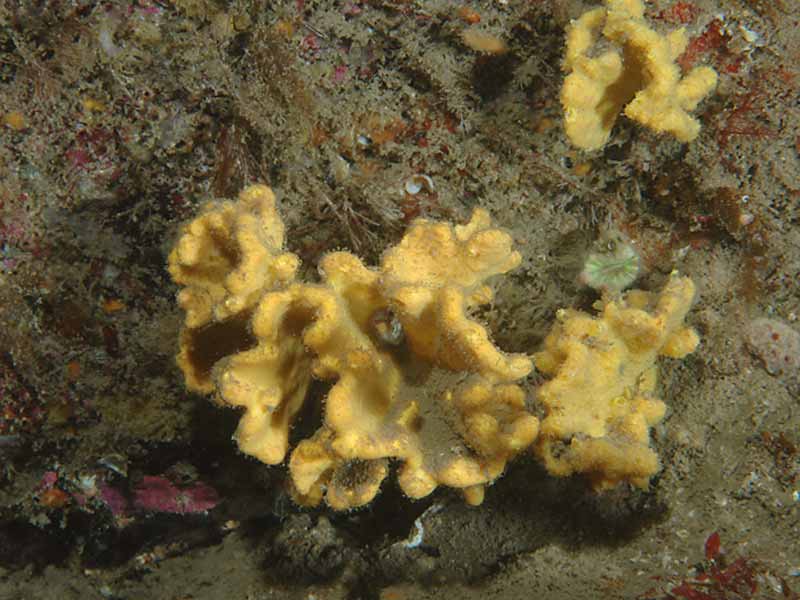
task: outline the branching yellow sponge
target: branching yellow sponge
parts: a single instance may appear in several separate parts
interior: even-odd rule
[[[662,292],[657,295],[635,289],[619,299],[605,301],[597,318],[579,311],[562,310],[553,329],[546,339],[543,350],[534,356],[537,369],[552,378],[538,389],[537,398],[546,411],[535,450],[550,473],[561,477],[580,472],[588,475],[596,489],[605,489],[626,481],[644,488],[659,468],[657,455],[649,446],[649,429],[663,418],[666,406],[655,394],[657,371],[655,362],[658,356],[681,358],[694,351],[699,341],[696,332],[682,323],[693,301],[695,289],[691,279],[673,274]]]
[[[270,188],[258,185],[245,189],[237,200],[207,204],[196,219],[185,225],[169,258],[169,271],[182,288],[177,299],[186,313],[177,360],[190,389],[213,395],[218,403],[243,409],[235,437],[241,451],[271,465],[287,460],[295,501],[309,506],[325,501],[335,509],[353,508],[370,502],[378,492],[393,459],[399,463],[399,485],[408,496],[420,499],[441,485],[459,489],[470,504],[482,503],[485,488],[501,475],[509,460],[533,444],[549,472],[561,476],[583,472],[600,490],[626,481],[643,487],[658,467],[658,459],[649,445],[649,428],[664,416],[664,405],[655,395],[655,361],[658,355],[681,357],[694,350],[698,335],[682,324],[695,292],[690,279],[673,275],[660,295],[635,290],[602,304],[599,317],[565,309],[535,360],[538,370],[551,377],[535,395],[546,415],[542,425],[529,411],[520,381],[533,369],[527,355],[504,353],[493,344],[485,327],[470,315],[475,308],[493,300],[488,278],[506,273],[521,262],[508,234],[493,226],[487,212],[477,208],[464,226],[416,219],[399,243],[385,252],[378,267],[369,267],[350,252],[332,252],[321,259],[317,282],[297,281],[298,257],[284,249],[284,229]],[[321,415],[316,431],[290,450],[289,430],[304,406],[312,378],[331,383],[321,405],[304,413]]]
[[[169,271],[183,288],[178,299],[187,314],[177,360],[191,389],[213,394],[220,403],[244,408],[235,437],[242,451],[272,465],[282,462],[289,451],[289,428],[303,405],[311,377],[331,382],[318,431],[295,447],[288,462],[297,502],[313,505],[325,499],[332,508],[344,509],[367,504],[378,492],[392,458],[401,462],[399,484],[408,495],[419,499],[441,484],[461,489],[469,503],[481,503],[484,487],[502,474],[508,460],[530,445],[538,433],[538,420],[526,411],[524,391],[515,383],[533,368],[527,356],[504,353],[493,345],[484,326],[470,316],[470,310],[493,299],[486,278],[511,270],[521,262],[508,234],[492,226],[487,212],[478,209],[463,227],[417,219],[398,245],[386,252],[379,268],[369,268],[347,251],[330,253],[320,262],[320,282],[296,281],[297,257],[283,250],[284,226],[276,211],[273,193],[265,185],[244,189],[237,201],[208,205],[198,217],[185,227],[169,259]]]
[[[561,93],[566,133],[575,146],[588,150],[598,149],[608,141],[613,126],[620,113],[659,133],[669,133],[682,142],[692,141],[699,133],[700,123],[689,113],[716,88],[717,73],[708,66],[695,67],[683,77],[676,60],[686,48],[688,41],[684,28],[662,35],[651,28],[644,18],[644,3],[640,0],[606,0],[606,7],[593,9],[585,13],[568,27],[564,70],[568,72]],[[610,49],[593,56],[590,49],[597,44],[599,34],[622,50]]]

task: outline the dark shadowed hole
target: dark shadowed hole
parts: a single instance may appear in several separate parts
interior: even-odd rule
[[[507,53],[502,55],[490,56],[481,56],[476,59],[471,73],[473,86],[475,90],[481,97],[483,101],[490,101],[495,99],[503,93],[514,77],[514,70],[519,61],[513,54]]]
[[[248,324],[252,316],[249,311],[219,323],[215,323],[184,333],[189,336],[188,345],[188,357],[195,371],[196,376],[203,382],[210,381],[213,367],[221,358],[256,347],[257,341],[249,331]]]
[[[37,572],[42,570],[46,565],[62,563],[67,557],[70,547],[64,535],[57,531],[47,531],[18,520],[0,524],[0,566],[13,569],[32,565]]]

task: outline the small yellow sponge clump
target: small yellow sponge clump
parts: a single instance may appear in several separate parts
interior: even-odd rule
[[[534,356],[537,370],[553,377],[539,388],[537,397],[546,411],[536,449],[550,473],[559,476],[586,473],[596,489],[606,489],[625,481],[644,488],[658,468],[658,457],[649,445],[649,428],[661,420],[665,412],[665,404],[654,395],[657,375],[655,362],[658,355],[681,358],[695,350],[699,340],[696,333],[683,325],[683,320],[692,303],[695,289],[691,279],[673,274],[660,295],[637,290],[629,292],[622,299],[607,301],[598,317],[571,310],[560,311],[556,325],[545,341],[544,350]]]
[[[561,93],[566,133],[573,144],[583,149],[592,150],[600,148],[608,141],[613,126],[620,112],[658,133],[670,133],[680,141],[687,142],[696,138],[700,129],[700,123],[689,114],[716,87],[717,73],[709,67],[696,67],[683,77],[676,60],[686,48],[688,41],[684,28],[662,36],[651,28],[644,19],[644,3],[640,0],[606,0],[606,8],[596,8],[585,13],[568,27],[564,68],[568,72]],[[604,38],[621,48],[622,54],[612,49],[590,57],[590,51],[601,31]]]
[[[235,437],[242,451],[268,464],[281,463],[289,452],[289,429],[305,404],[311,378],[331,383],[323,404],[304,413],[322,415],[317,431],[297,444],[288,459],[295,500],[310,506],[324,500],[336,510],[365,505],[377,494],[392,458],[401,462],[399,483],[404,492],[415,499],[431,493],[439,484],[459,488],[469,503],[481,503],[484,487],[502,474],[508,460],[530,445],[538,433],[538,419],[526,411],[524,391],[515,383],[533,368],[527,356],[504,353],[494,346],[484,326],[469,315],[471,309],[493,298],[485,279],[512,269],[521,261],[508,234],[492,226],[487,212],[477,209],[465,226],[416,220],[399,244],[386,252],[379,268],[370,268],[351,252],[330,252],[319,264],[320,281],[312,283],[295,280],[298,258],[282,249],[285,228],[276,211],[272,191],[262,185],[245,189],[236,201],[208,205],[194,221],[186,225],[168,261],[174,280],[184,286],[178,300],[187,313],[177,360],[191,389],[214,394],[219,403],[244,408]]]
[[[281,251],[284,240],[284,225],[276,211],[274,194],[267,186],[255,185],[242,192],[237,202],[209,203],[201,210],[201,214],[184,227],[181,236],[168,257],[168,269],[174,281],[183,287],[178,296],[178,303],[187,312],[178,361],[186,376],[187,386],[193,390],[207,393],[213,391],[214,385],[210,378],[210,364],[204,364],[196,354],[205,352],[194,343],[194,334],[206,327],[250,311],[266,290],[292,280],[299,265],[299,260],[295,255]],[[222,346],[233,339],[216,339],[213,345]]]

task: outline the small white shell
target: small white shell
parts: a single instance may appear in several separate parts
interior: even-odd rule
[[[433,192],[435,188],[434,182],[430,176],[423,174],[415,174],[405,181],[404,188],[405,192],[411,195],[415,195],[420,192],[423,188],[429,192]]]

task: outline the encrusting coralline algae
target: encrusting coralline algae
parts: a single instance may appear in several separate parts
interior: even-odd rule
[[[750,322],[746,329],[745,338],[749,348],[763,363],[765,368],[770,374],[780,378],[793,390],[800,390],[800,334],[789,325],[777,319],[762,317]]]

